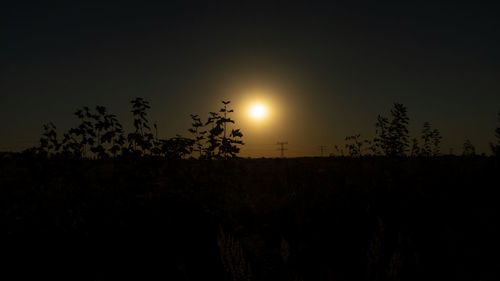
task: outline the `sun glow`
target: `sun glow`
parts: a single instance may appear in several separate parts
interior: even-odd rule
[[[243,94],[242,93],[240,102],[242,111],[241,111],[245,127],[255,133],[263,134],[269,132],[269,129],[276,125],[280,120],[282,112],[276,101],[276,93],[270,90],[259,88],[246,90]]]
[[[250,111],[250,115],[255,119],[261,119],[265,117],[267,113],[267,111],[265,106],[261,104],[255,104],[251,106]]]

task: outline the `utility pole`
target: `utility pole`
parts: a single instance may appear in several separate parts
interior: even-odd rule
[[[320,145],[321,157],[325,156],[324,155],[324,153],[326,146],[322,145]]]
[[[279,150],[281,151],[281,157],[284,157],[284,151],[288,149],[284,148],[285,147],[283,146],[288,144],[288,142],[277,142],[277,145],[281,145],[280,146]]]

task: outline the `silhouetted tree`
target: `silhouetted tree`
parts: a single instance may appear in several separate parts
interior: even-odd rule
[[[500,112],[499,110],[498,117],[499,125],[495,130],[495,132],[496,142],[492,143],[490,143],[490,147],[494,156],[500,157]]]
[[[475,148],[469,139],[466,139],[466,140],[463,145],[463,156],[474,156],[476,155]]]
[[[407,126],[408,126],[409,119],[407,115],[407,110],[405,106],[398,103],[394,103],[394,107],[390,111],[392,119],[390,122],[386,117],[380,116],[377,117],[376,132],[377,137],[374,138],[374,142],[377,148],[384,152],[385,155],[390,156],[404,156],[409,146],[409,139]]]

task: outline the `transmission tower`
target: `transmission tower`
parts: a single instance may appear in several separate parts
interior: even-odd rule
[[[284,151],[288,149],[284,148],[284,146],[288,144],[288,142],[277,142],[277,145],[281,145],[280,146],[279,150],[281,151],[281,157],[284,157]]]

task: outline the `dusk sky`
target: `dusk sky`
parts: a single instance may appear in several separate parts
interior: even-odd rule
[[[343,145],[345,136],[361,133],[362,138],[373,138],[377,114],[388,115],[394,101],[408,107],[411,136],[419,136],[424,121],[429,121],[443,136],[442,152],[461,153],[464,140],[469,138],[478,151],[489,153],[488,142],[493,141],[500,105],[500,10],[491,3],[475,1],[403,1],[393,2],[373,1],[369,4],[353,1],[327,3],[276,1],[234,1],[227,3],[216,1],[163,1],[164,5],[130,4],[88,4],[78,1],[68,1],[56,6],[25,1],[21,4],[3,6],[0,11],[2,18],[0,64],[0,151],[17,151],[36,145],[44,123],[54,122],[60,134],[79,123],[73,112],[81,106],[105,105],[129,131],[132,126],[129,101],[138,96],[151,102],[150,120],[158,122],[160,137],[189,136],[190,113],[206,117],[208,112],[219,110],[222,100],[231,100],[236,125],[244,133],[242,156],[279,156],[277,141],[288,141],[286,156],[320,155],[320,145],[328,146],[326,153],[330,153],[334,144]],[[265,104],[268,114],[258,121],[247,112],[253,102]]]

